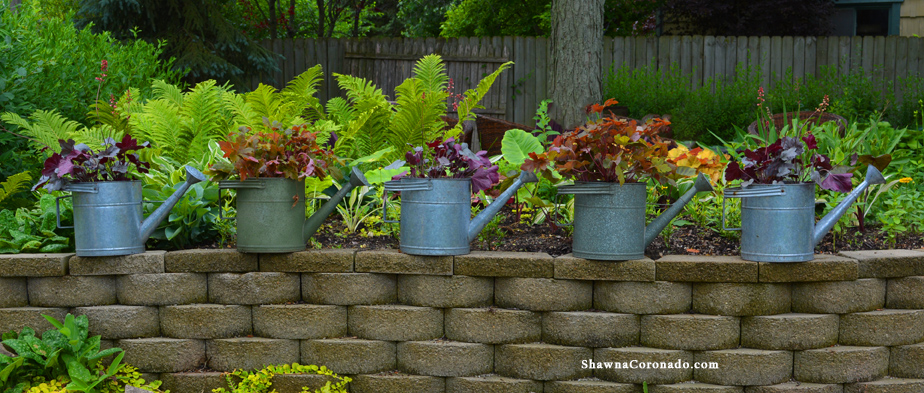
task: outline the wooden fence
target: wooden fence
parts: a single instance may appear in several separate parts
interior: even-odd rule
[[[254,78],[253,87],[260,81],[280,87],[309,67],[321,64],[326,75],[320,94],[322,101],[341,94],[331,73],[349,74],[370,80],[390,97],[394,97],[394,88],[412,74],[415,61],[428,53],[438,53],[445,59],[448,74],[455,82],[455,94],[475,86],[482,77],[494,71],[503,61],[515,61],[514,67],[501,75],[484,101],[482,113],[531,126],[538,102],[548,97],[549,39],[541,37],[478,37],[445,39],[368,38],[364,39],[289,39],[266,43],[267,47],[282,56],[279,63],[280,72],[275,75]],[[761,68],[764,87],[787,75],[788,69],[795,78],[820,72],[823,66],[835,66],[841,75],[859,68],[894,85],[897,94],[901,94],[903,78],[912,75],[924,75],[924,38],[898,37],[728,37],[702,36],[663,36],[659,37],[621,37],[604,39],[604,71],[621,67],[639,68],[648,66],[664,69],[674,64],[687,75],[692,86],[703,86],[711,81],[731,79],[739,65]]]

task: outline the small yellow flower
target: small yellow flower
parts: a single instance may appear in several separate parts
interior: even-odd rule
[[[908,183],[912,183],[913,181],[914,180],[910,177],[905,177],[898,180],[900,181],[898,182],[907,184]]]

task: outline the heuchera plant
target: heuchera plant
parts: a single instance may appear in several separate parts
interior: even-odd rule
[[[259,132],[252,135],[249,127],[241,127],[238,133],[229,134],[228,141],[218,141],[225,158],[229,159],[231,163],[219,162],[210,167],[208,173],[220,181],[236,175],[242,180],[254,177],[258,178],[277,177],[300,180],[310,176],[321,178],[326,177],[329,171],[336,178],[341,177],[339,169],[330,164],[341,162],[332,152],[318,145],[316,133],[308,132],[305,125],[297,125],[279,132],[275,126],[272,132]]]
[[[459,144],[454,144],[454,138],[449,138],[444,141],[440,138],[426,144],[426,148],[417,146],[405,154],[406,164],[410,166],[410,171],[407,175],[411,177],[420,178],[472,178],[472,193],[487,189],[499,182],[498,166],[492,164],[486,156],[487,151],[472,152],[465,143]],[[401,178],[404,174],[395,177]]]
[[[42,176],[32,190],[42,187],[50,191],[60,190],[68,182],[128,181],[135,180],[135,176],[129,172],[132,165],[138,173],[147,173],[150,166],[149,162],[141,161],[137,153],[132,152],[149,147],[148,141],[138,145],[137,140],[126,134],[120,143],[111,138],[106,138],[103,144],[104,149],[98,152],[91,149],[85,144],[75,144],[74,140],[59,140],[61,152],[55,153],[45,161]]]
[[[543,174],[546,178],[553,179],[553,169],[563,177],[585,182],[643,182],[650,178],[660,183],[673,183],[676,179],[700,172],[712,175],[714,179],[724,166],[716,153],[699,148],[690,151],[684,147],[670,149],[671,141],[662,139],[659,135],[660,128],[671,123],[660,119],[653,119],[644,124],[639,124],[635,121],[615,116],[612,112],[608,115],[600,115],[605,107],[616,104],[616,100],[609,99],[603,105],[595,104],[588,107],[588,114],[597,114],[597,120],[592,120],[570,132],[557,136],[546,153],[529,153],[529,157],[520,168],[524,170],[533,170]]]

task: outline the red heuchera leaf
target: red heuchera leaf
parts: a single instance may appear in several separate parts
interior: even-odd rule
[[[845,173],[841,174],[828,174],[819,185],[824,189],[840,192],[849,192],[852,188],[852,183],[851,181],[852,173]]]
[[[806,148],[812,150],[817,149],[817,143],[815,138],[813,134],[809,133],[802,137],[802,140],[805,142]]]
[[[278,123],[265,119],[264,123],[272,125],[272,131],[251,134],[249,128],[243,127],[237,132],[229,135],[228,141],[219,142],[220,147],[232,164],[233,172],[225,165],[214,165],[206,172],[221,180],[236,175],[242,180],[252,177],[281,177],[297,180],[310,176],[317,177],[325,177],[331,163],[340,162],[331,151],[321,148],[317,143],[317,134],[307,131],[305,125],[297,125],[278,133]]]

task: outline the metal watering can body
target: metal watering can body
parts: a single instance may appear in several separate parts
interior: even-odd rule
[[[880,171],[873,166],[869,166],[865,180],[852,191],[842,202],[816,223],[814,222],[815,183],[800,183],[765,185],[751,185],[746,188],[729,188],[724,191],[725,198],[742,198],[741,207],[741,228],[728,228],[725,223],[725,208],[723,200],[723,229],[733,231],[741,230],[741,259],[760,262],[800,262],[809,261],[814,258],[814,248],[864,191],[872,184],[883,184],[885,180]]]
[[[399,221],[387,220],[387,194],[385,198],[386,202],[383,207],[383,217],[385,222],[400,222],[400,250],[406,254],[435,256],[462,255],[470,253],[470,244],[516,191],[526,183],[539,181],[532,172],[523,171],[514,183],[509,187],[487,207],[474,218],[471,218],[471,179],[445,179],[405,178],[384,183],[386,192],[402,192],[400,217]]]
[[[645,207],[647,192],[646,183],[626,183],[622,185],[616,183],[584,182],[559,187],[558,194],[575,194],[573,245],[573,256],[586,259],[619,261],[644,258],[644,250],[697,193],[701,191],[712,191],[712,186],[704,175],[700,174],[695,181],[693,187],[683,195],[669,208],[646,227],[645,222]]]
[[[143,219],[142,181],[115,181],[67,184],[63,191],[71,191],[73,195],[57,197],[58,227],[63,228],[60,224],[60,198],[73,197],[73,208],[76,254],[81,257],[130,255],[144,252],[146,241],[191,185],[207,179],[202,173],[193,167],[186,166],[187,180],[146,219]]]
[[[237,248],[239,252],[258,253],[281,253],[305,250],[305,244],[344,197],[355,187],[361,185],[369,185],[362,172],[354,168],[349,182],[307,219],[305,215],[305,182],[283,178],[255,178],[242,181],[219,181],[219,189],[237,189],[237,217],[220,216],[223,220],[233,218],[237,220]]]

